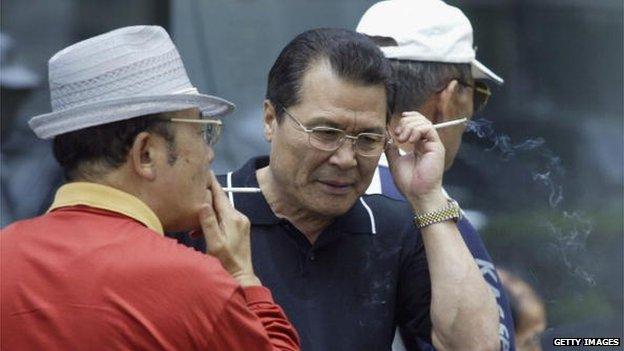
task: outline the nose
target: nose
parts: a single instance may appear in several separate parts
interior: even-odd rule
[[[341,169],[348,169],[357,166],[357,162],[355,148],[355,144],[356,140],[349,139],[345,139],[342,143],[340,147],[335,151],[333,153],[329,160],[331,164],[335,165]]]

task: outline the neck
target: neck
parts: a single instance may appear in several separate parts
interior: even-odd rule
[[[143,197],[134,182],[128,181],[128,177],[122,165],[119,169],[113,170],[101,175],[100,177],[86,179],[85,181],[96,183],[107,186],[112,187],[130,194],[144,201]]]
[[[111,187],[134,196],[144,203],[162,219],[156,205],[158,203],[150,196],[150,192],[145,189],[129,172],[125,164],[120,167],[97,175],[84,175],[78,179],[72,181],[80,181],[94,183]]]
[[[324,229],[331,224],[334,218],[330,218],[310,211],[302,207],[300,201],[289,195],[285,190],[286,186],[280,186],[271,172],[270,166],[256,170],[256,175],[259,185],[266,200],[274,214],[278,217],[286,219],[305,235],[312,245]]]

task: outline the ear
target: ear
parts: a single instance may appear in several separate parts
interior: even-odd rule
[[[277,113],[272,103],[267,99],[263,102],[263,121],[264,133],[265,139],[271,143],[274,132],[277,127]]]
[[[156,177],[156,164],[155,164],[157,152],[154,135],[147,132],[141,132],[136,136],[128,154],[128,161],[136,174],[152,182]]]
[[[456,115],[460,112],[459,111],[457,100],[457,95],[459,88],[459,84],[456,80],[452,80],[443,90],[438,93],[438,96],[436,118],[437,119],[434,123],[446,122],[448,120],[454,119],[460,117]]]
[[[424,116],[434,124],[442,122],[443,117],[441,111],[439,102],[440,102],[440,93],[434,93],[416,110]]]

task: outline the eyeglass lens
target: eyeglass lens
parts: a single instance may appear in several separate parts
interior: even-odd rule
[[[217,144],[220,138],[221,130],[221,125],[217,124],[205,124],[204,127],[204,139],[205,141],[208,145],[213,146]]]
[[[352,138],[348,138],[344,132],[339,130],[320,128],[312,130],[309,134],[309,140],[310,144],[318,149],[326,151],[335,151],[347,140],[345,139],[354,140]],[[361,133],[355,140],[355,151],[362,156],[376,156],[380,155],[384,148],[386,138],[382,136],[370,133]]]

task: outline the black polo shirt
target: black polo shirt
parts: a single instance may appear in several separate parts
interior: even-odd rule
[[[396,326],[400,326],[404,340],[409,350],[417,350],[416,337],[430,342],[431,326],[429,315],[430,297],[430,282],[424,248],[420,234],[413,224],[411,208],[404,202],[391,199],[382,195],[365,195],[345,214],[339,217],[321,233],[315,243],[311,244],[306,237],[287,220],[276,217],[261,193],[237,193],[229,196],[236,208],[250,219],[253,264],[256,275],[272,292],[275,300],[282,308],[299,333],[304,351],[362,350],[390,350]],[[239,187],[258,187],[255,171],[268,165],[268,156],[249,160],[240,170],[218,178],[222,185]],[[191,241],[186,236],[178,239],[200,250],[206,247],[202,239]]]

